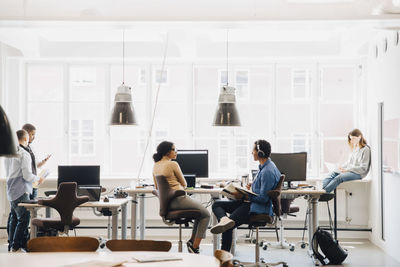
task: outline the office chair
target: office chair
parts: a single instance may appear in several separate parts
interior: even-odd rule
[[[159,213],[165,223],[169,225],[172,224],[179,224],[179,234],[178,251],[182,253],[182,224],[186,224],[191,221],[201,216],[200,210],[194,209],[170,210],[169,207],[172,200],[176,197],[186,195],[185,191],[181,190],[175,190],[171,189],[169,184],[165,176],[160,175],[155,177],[157,184],[158,190],[154,190],[153,193],[158,196],[160,205],[160,209]]]
[[[77,184],[74,182],[68,182],[66,183],[62,183],[60,184],[56,194],[54,198],[48,199],[39,199],[38,204],[56,209],[60,216],[60,218],[36,218],[32,219],[32,224],[40,228],[46,230],[44,231],[53,229],[66,234],[67,236],[69,230],[73,230],[80,223],[80,219],[73,216],[73,212],[77,206],[78,206],[90,200],[88,196],[77,196]]]
[[[274,263],[265,263],[263,258],[260,259],[260,254],[259,231],[259,227],[262,227],[268,224],[270,224],[274,221],[273,217],[267,214],[257,214],[249,216],[248,228],[255,229],[256,236],[255,249],[255,263],[240,263],[246,266],[261,266],[265,264],[265,266],[275,266],[281,264],[285,267],[288,267],[287,263],[282,261]],[[270,197],[275,215],[279,218],[281,213],[280,198],[282,185],[286,175],[281,175],[280,179],[277,185],[274,189],[267,192],[268,196]]]
[[[112,251],[160,251],[167,252],[171,249],[172,243],[168,241],[164,241],[142,240],[110,240],[106,242],[106,244],[107,248]]]
[[[295,244],[291,243],[288,243],[284,236],[284,228],[283,221],[281,216],[277,216],[277,222],[279,222],[279,230],[280,234],[279,235],[280,237],[277,242],[267,242],[267,243],[263,245],[263,249],[266,250],[268,246],[285,249],[289,248],[290,252],[295,250]],[[286,219],[288,215],[289,216],[295,216],[297,215],[293,214],[299,212],[299,207],[297,206],[292,205],[292,203],[294,199],[281,199],[280,203],[281,205],[281,215],[283,215],[283,219]]]
[[[88,237],[38,237],[28,241],[27,246],[29,252],[93,252],[98,249],[99,243],[96,238]]]

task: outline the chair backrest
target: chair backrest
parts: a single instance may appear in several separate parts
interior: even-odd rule
[[[281,194],[282,186],[286,175],[282,174],[278,183],[274,189],[267,192],[268,196],[271,198],[274,214],[279,217],[281,216]]]
[[[107,248],[112,251],[162,251],[167,252],[171,249],[172,243],[168,241],[164,241],[142,240],[110,240],[106,242],[106,244]]]
[[[98,239],[90,237],[38,237],[28,241],[27,246],[29,252],[93,252],[97,250],[99,246],[99,242]]]
[[[224,250],[217,250],[214,252],[214,256],[218,259],[220,263],[220,267],[233,267],[233,261],[232,263],[233,256],[231,253]]]
[[[56,194],[54,198],[48,199],[42,199],[37,202],[42,205],[51,207],[57,210],[61,218],[61,222],[65,225],[70,225],[72,222],[73,211],[74,211],[76,207],[90,200],[89,199],[88,196],[77,196],[77,182],[66,182],[60,184]]]
[[[172,190],[165,176],[161,175],[159,175],[155,177],[157,185],[158,191],[157,195],[158,195],[159,200],[160,204],[160,209],[159,213],[161,217],[165,217],[167,214],[169,210],[169,205],[172,199],[178,196],[183,195],[186,193],[182,190]]]

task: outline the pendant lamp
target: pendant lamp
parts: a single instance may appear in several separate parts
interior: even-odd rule
[[[123,39],[122,48],[123,58],[122,56],[123,62],[123,79],[122,84],[118,87],[114,102],[114,107],[112,112],[111,121],[110,125],[137,125],[136,118],[134,110],[132,103],[132,99],[131,88],[130,86],[125,85],[125,40],[124,35],[125,37],[125,33],[123,30]]]
[[[236,88],[229,86],[228,72],[228,31],[227,29],[226,50],[226,73],[227,71],[226,85],[222,86],[220,90],[219,100],[218,101],[218,106],[214,118],[213,122],[213,126],[239,126],[241,125],[240,121],[239,114],[236,107],[236,98],[235,94]]]
[[[6,114],[0,105],[0,156],[12,156],[16,154],[16,144],[14,141],[14,134],[15,134],[11,129],[11,127],[8,119]]]

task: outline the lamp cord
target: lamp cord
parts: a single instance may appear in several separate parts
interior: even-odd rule
[[[229,37],[228,39],[229,35],[229,30],[227,27],[226,34],[226,80],[227,78],[226,82],[226,86],[228,86],[229,81],[228,74],[229,76],[228,65],[228,54],[229,50],[228,43]]]
[[[122,84],[126,83],[125,82],[125,31],[123,28],[123,38],[122,47],[122,51],[123,67],[122,65],[123,71],[122,70],[123,75],[123,82]]]
[[[137,178],[139,182],[141,173],[145,158],[151,138],[154,121],[158,103],[160,88],[161,86],[162,76],[164,72],[166,59],[168,47],[169,39],[169,33],[167,32],[166,40],[165,45],[163,59],[162,64],[160,77],[156,93],[155,102],[150,125],[146,144],[142,159]]]

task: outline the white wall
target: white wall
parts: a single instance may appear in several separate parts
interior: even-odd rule
[[[372,43],[370,56],[368,64],[369,68],[368,73],[368,117],[368,121],[371,137],[372,156],[373,170],[373,177],[371,185],[370,200],[370,224],[372,228],[371,240],[383,249],[398,261],[400,261],[400,255],[398,252],[400,248],[399,237],[400,239],[400,230],[398,226],[400,219],[400,214],[397,204],[399,200],[398,193],[400,186],[400,176],[385,175],[385,193],[384,197],[386,205],[385,206],[385,235],[386,239],[384,242],[381,238],[380,193],[379,176],[379,169],[377,165],[378,159],[378,102],[384,102],[384,113],[385,119],[400,118],[400,112],[399,104],[400,96],[400,77],[399,73],[400,67],[400,45],[394,45],[394,32],[387,31],[378,34]],[[381,40],[386,36],[388,39],[388,50],[385,54]],[[375,44],[378,44],[378,58],[375,57]]]

